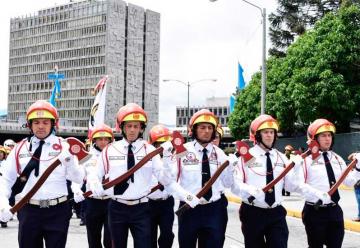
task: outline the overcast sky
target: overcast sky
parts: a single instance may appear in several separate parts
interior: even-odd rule
[[[235,89],[237,82],[237,61],[241,63],[244,69],[245,82],[248,82],[252,74],[260,68],[262,52],[262,28],[260,11],[241,0],[220,0],[213,2],[206,0],[130,0],[129,2],[160,13],[161,17],[160,72],[160,107],[159,122],[167,124],[175,124],[175,106],[187,106],[187,88],[183,85],[173,82],[163,82],[162,79],[175,79],[190,83],[199,80],[209,78],[217,79],[217,82],[201,82],[190,88],[190,105],[200,106],[204,104],[207,97],[217,97],[230,96]],[[34,1],[22,0],[13,0],[2,6],[2,13],[0,17],[0,22],[2,33],[0,37],[0,82],[1,86],[0,95],[0,109],[7,108],[8,69],[9,51],[9,28],[10,18],[29,14],[41,9],[70,2],[67,0],[38,0]],[[267,9],[267,15],[276,10],[276,0],[247,0]]]

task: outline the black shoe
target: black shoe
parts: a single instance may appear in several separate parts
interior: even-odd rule
[[[7,228],[8,226],[6,222],[2,222],[1,224],[1,228]]]
[[[80,224],[78,225],[83,226],[85,225],[85,221],[84,220],[80,220]]]

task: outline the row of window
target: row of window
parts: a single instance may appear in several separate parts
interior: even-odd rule
[[[105,49],[104,42],[105,44],[105,36],[98,36],[94,37],[75,40],[67,41],[69,47],[79,47],[83,49],[75,49],[55,52],[40,54],[35,54],[27,56],[15,57],[10,57],[10,66],[16,66],[28,64],[32,64],[41,62],[45,62],[57,60],[66,59],[82,56],[91,56],[91,55],[104,53]],[[94,47],[87,47],[91,44]],[[102,46],[96,46],[100,44]]]
[[[34,36],[38,36],[38,37],[45,33],[58,32],[61,30],[65,30],[73,28],[79,28],[85,26],[92,26],[97,25],[101,23],[106,23],[106,15],[104,14],[102,15],[92,16],[84,18],[66,21],[67,22],[61,22],[53,24],[41,26],[36,27],[22,30],[11,30],[10,38],[13,40],[19,39],[23,39],[25,37]]]
[[[89,68],[84,68],[76,69],[72,68],[68,70],[64,70],[63,73],[65,74],[65,78],[76,78],[83,77],[96,76],[105,75],[105,66],[101,65],[98,66]],[[55,63],[51,66],[50,66],[46,73],[38,73],[23,75],[12,76],[11,74],[9,77],[9,85],[19,84],[22,85],[22,84],[30,82],[47,81],[49,71],[54,71],[50,68],[54,68]]]
[[[103,65],[105,62],[105,56],[101,56],[85,57],[85,55],[78,55],[78,57],[84,56],[82,57],[84,58],[69,60],[57,61],[48,63],[28,65],[27,66],[11,67],[10,67],[9,71],[9,75],[24,74],[41,72],[46,71],[53,71],[55,65],[56,65],[63,70],[70,69],[74,70],[77,67],[85,67],[90,66]],[[66,75],[69,77],[73,77],[73,73],[67,70]],[[99,46],[99,52],[103,52],[104,54],[103,48],[102,50]],[[81,50],[85,50],[87,49],[83,49]]]
[[[177,126],[186,126],[188,125],[187,118],[185,117],[181,117],[179,118],[178,116],[177,121]],[[219,122],[223,127],[226,126],[227,126],[228,118],[230,117],[219,117]]]
[[[17,40],[11,40],[11,48],[10,55],[12,56],[27,55],[23,52],[29,51],[28,47],[32,53],[36,53],[56,50],[63,49],[67,49],[71,43],[64,42],[64,40],[73,39],[76,37],[80,37],[83,39],[88,38],[88,36],[92,36],[94,34],[105,34],[106,28],[106,24],[99,24],[101,25],[92,26],[73,30],[56,33],[52,34],[46,34],[41,36],[33,37],[26,38]],[[45,43],[47,44],[40,44]]]
[[[74,8],[64,12],[53,11],[49,12],[50,9],[39,11],[39,16],[21,19],[17,18],[12,18],[11,29],[21,29],[41,25],[61,21],[66,20],[71,18],[82,17],[90,15],[95,15],[104,12],[106,9],[106,5],[103,3],[94,3],[86,6],[81,6],[77,8]]]
[[[218,116],[225,115],[225,116],[228,115],[229,111],[229,107],[204,107],[213,113]],[[176,116],[179,117],[186,117],[188,112],[187,109],[188,108],[177,108]],[[190,108],[190,116],[191,116],[196,112],[200,110],[202,108]]]

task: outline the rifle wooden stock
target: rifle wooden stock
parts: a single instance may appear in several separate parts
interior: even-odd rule
[[[10,209],[10,212],[14,214],[15,213],[21,209],[26,203],[28,203],[32,196],[36,193],[56,167],[61,164],[60,160],[56,159],[44,172],[37,181],[34,185],[32,189],[18,202]],[[70,153],[77,156],[79,160],[84,160],[89,154],[85,151],[85,147],[82,142],[78,140],[75,138],[67,138],[66,140],[70,145],[69,149]]]
[[[340,177],[336,182],[330,189],[327,193],[331,196],[334,194],[341,184],[345,179],[346,177],[350,172],[356,165],[357,164],[357,160],[355,158],[354,160],[350,162],[350,163]],[[317,209],[324,203],[320,199],[315,203],[314,208]]]
[[[196,195],[196,197],[200,199],[202,197],[207,193],[212,186],[223,171],[229,164],[229,161],[225,161],[215,172],[211,178],[207,181],[203,187]],[[192,208],[186,203],[180,207],[175,213],[180,217],[184,212],[190,208]]]

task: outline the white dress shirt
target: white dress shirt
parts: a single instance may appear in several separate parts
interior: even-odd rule
[[[188,152],[186,156],[180,158],[180,162],[176,159],[164,159],[164,164],[172,170],[173,178],[178,178],[179,184],[174,180],[172,184],[169,187],[169,192],[179,199],[183,201],[186,199],[188,192],[189,192],[195,195],[202,189],[202,160],[204,147],[196,141],[192,141],[187,143],[184,145]],[[212,196],[209,201],[211,202],[220,199],[222,193],[224,193],[225,188],[230,188],[234,181],[232,171],[224,170],[222,173],[212,186]],[[228,158],[221,149],[209,142],[205,148],[207,149],[207,154],[209,161],[210,171],[211,177],[215,172]]]
[[[267,161],[266,151],[256,144],[255,146],[249,149],[249,151],[253,158],[245,164],[243,159],[240,156],[235,178],[235,183],[232,189],[233,193],[241,197],[243,202],[248,203],[248,198],[252,195],[248,192],[250,188],[262,189],[266,185]],[[293,192],[298,191],[299,181],[299,174],[298,170],[291,169],[274,187],[275,191],[275,203],[270,207],[277,207],[283,201],[282,192],[283,187],[287,191]],[[290,162],[289,161],[284,154],[275,149],[269,150],[270,158],[272,163],[274,180],[279,175]],[[252,202],[255,206],[263,208],[269,208],[269,205],[265,201],[265,199],[256,199]]]
[[[152,177],[155,176],[158,181],[166,185],[169,181],[163,178],[167,178],[163,172],[163,165],[159,155],[157,155],[134,173],[134,182],[128,179],[129,186],[123,194],[119,195],[114,195],[114,186],[108,189],[104,192],[113,198],[116,198],[124,200],[133,200],[140,199],[148,195],[153,185],[152,182]],[[110,182],[128,171],[127,164],[127,157],[129,142],[125,139],[111,143],[106,150],[104,149],[100,157],[97,159],[96,170],[90,170],[88,176],[88,181],[97,180],[101,182],[106,173],[108,174]],[[131,143],[136,165],[140,161],[149,153],[155,150],[155,148],[142,139],[137,139],[135,142]]]
[[[330,188],[327,172],[325,165],[324,158],[321,151],[319,158],[313,160],[311,156],[306,157],[305,161],[303,165],[303,171],[302,182],[300,186],[300,190],[306,201],[313,203],[316,203],[319,199],[316,195],[316,191],[328,192]],[[344,171],[347,167],[345,162],[339,155],[332,151],[328,151],[327,155],[333,169],[336,181],[338,180]],[[343,182],[346,186],[353,187],[356,182],[360,179],[360,172],[353,170],[347,176]],[[325,204],[332,203],[330,202],[322,202]]]
[[[83,169],[78,165],[78,161],[75,156],[71,156],[69,160],[64,164],[57,166],[44,183],[34,195],[31,199],[40,200],[55,199],[68,194],[66,179],[79,183],[82,182],[84,175]],[[9,198],[11,192],[11,188],[15,182],[18,176],[16,157],[17,154],[19,158],[19,164],[22,172],[30,160],[34,152],[39,145],[40,140],[34,136],[33,136],[30,141],[26,141],[20,148],[20,143],[12,150],[7,159],[2,165],[2,175],[0,197],[4,197]],[[39,167],[39,177],[34,176],[34,171],[32,171],[24,188],[21,194],[24,195],[28,193],[44,172],[58,157],[61,151],[61,143],[66,141],[61,138],[54,135],[50,135],[44,140],[45,142],[42,148]]]

